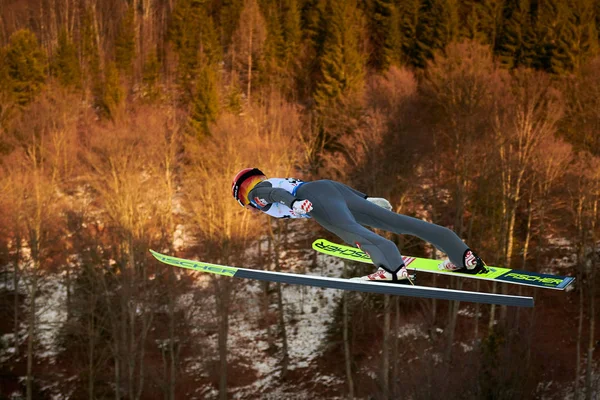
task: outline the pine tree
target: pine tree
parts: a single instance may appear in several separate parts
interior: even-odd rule
[[[598,54],[599,44],[598,29],[596,23],[598,17],[597,13],[600,12],[600,8],[595,7],[600,4],[600,1],[590,0],[578,0],[572,10],[572,16],[575,26],[575,32],[573,44],[574,58],[573,62],[575,71],[579,71],[587,61]]]
[[[100,95],[100,97],[96,99],[97,105],[102,115],[110,119],[114,119],[115,113],[123,98],[123,89],[121,88],[119,74],[115,62],[112,61],[107,63],[104,73],[104,83],[98,91]]]
[[[399,29],[394,29],[395,25],[398,21],[393,20],[398,17],[393,0],[374,0],[371,9],[367,11],[370,22],[370,35],[372,50],[369,62],[376,70],[386,70],[392,62],[394,48],[399,41]]]
[[[530,13],[530,0],[507,0],[503,9],[503,18],[496,50],[498,56],[502,65],[510,69],[522,66],[531,67],[535,61],[535,54],[537,39],[533,24],[533,19]]]
[[[178,2],[173,12],[172,20],[169,30],[169,37],[179,58],[178,69],[178,77],[180,86],[183,90],[184,98],[189,99],[195,96],[192,89],[199,69],[203,68],[204,64],[215,65],[221,58],[220,46],[212,18],[208,16],[205,3],[199,0],[183,0]]]
[[[455,0],[424,0],[421,5],[420,14],[416,32],[416,50],[412,60],[414,65],[421,68],[425,67],[427,61],[433,58],[434,52],[445,48],[445,46],[458,36],[458,7]]]
[[[459,29],[460,36],[468,39],[477,41],[483,44],[491,44],[486,33],[486,26],[492,19],[492,15],[488,14],[490,10],[487,6],[489,2],[473,0],[469,0],[461,3],[460,8],[461,21]]]
[[[594,4],[593,9],[594,7],[595,24],[596,32],[598,36],[598,41],[600,41],[600,1],[596,0],[592,0],[593,4]]]
[[[419,59],[422,59],[419,51],[417,39],[417,31],[419,23],[421,0],[400,0],[397,4],[399,19],[398,23],[400,34],[402,61],[410,65],[417,65]]]
[[[74,44],[68,36],[67,32],[64,28],[60,33],[58,39],[58,45],[54,53],[51,67],[52,73],[58,80],[60,84],[66,87],[79,88],[81,87],[81,72],[79,62],[77,55],[77,50]]]
[[[47,62],[46,54],[41,48],[35,35],[30,30],[18,30],[11,35],[8,46],[5,48],[3,61],[6,65],[6,74],[8,78],[7,85],[15,100],[20,105],[25,105],[31,101],[42,89],[45,83],[46,76]]]
[[[323,53],[320,62],[322,77],[315,91],[314,98],[319,108],[325,107],[347,95],[362,88],[364,76],[364,56],[360,53],[358,41],[360,36],[359,23],[360,14],[354,3],[338,0],[330,0],[328,5],[327,12],[328,17],[323,22],[327,29]]]
[[[330,15],[328,15],[328,9],[330,0],[307,0],[304,4],[302,14],[303,27],[307,40],[311,47],[315,56],[319,58],[322,54],[326,36],[327,36],[328,26],[323,24]]]
[[[502,22],[503,0],[483,0],[480,2],[476,2],[476,10],[478,23],[481,34],[481,39],[482,43],[490,45],[492,49],[496,48],[499,33]]]
[[[401,65],[405,59],[402,48],[405,38],[403,37],[401,16],[398,7],[394,4],[391,10],[391,15],[390,19],[391,25],[389,34],[386,38],[386,54],[390,65]]]
[[[200,70],[197,82],[197,86],[191,106],[191,110],[189,120],[190,128],[193,134],[200,139],[205,136],[210,134],[210,124],[215,122],[218,112],[218,97],[215,72],[210,67],[206,66]]]
[[[89,10],[85,10],[83,18],[80,39],[81,56],[82,66],[82,73],[84,88],[91,87],[93,96],[97,99],[101,97],[101,94],[103,78],[101,73],[100,56],[97,39],[97,34],[93,19],[93,13]]]
[[[579,68],[585,61],[597,51],[597,34],[595,30],[594,7],[592,0],[577,0],[568,5],[555,0],[540,4],[538,23],[540,30],[540,47],[538,51],[541,57],[540,68],[558,74],[567,73]]]
[[[155,51],[152,51],[148,56],[143,66],[142,79],[144,87],[144,97],[151,101],[155,100],[158,96],[160,92],[158,86],[160,75],[160,65],[159,61]]]
[[[221,37],[221,45],[226,49],[228,48],[232,41],[233,34],[240,21],[240,17],[244,4],[244,0],[223,0],[219,17]]]
[[[288,63],[297,58],[302,38],[301,21],[301,15],[297,0],[286,0],[285,5],[285,9],[283,23],[284,50],[286,63]]]
[[[133,6],[130,6],[121,21],[119,28],[118,34],[115,40],[115,60],[117,68],[124,73],[129,74],[132,72],[132,66],[135,55],[135,37],[134,14]]]
[[[267,29],[267,33],[265,43],[265,69],[266,67],[265,79],[269,79],[273,74],[277,75],[281,75],[283,66],[285,62],[285,42],[281,20],[280,16],[278,12],[278,8],[276,4],[270,3],[266,5],[265,20]]]
[[[225,106],[227,110],[235,115],[239,115],[243,111],[242,102],[242,91],[238,84],[236,79],[234,78],[232,83],[230,84],[226,95],[225,102]]]

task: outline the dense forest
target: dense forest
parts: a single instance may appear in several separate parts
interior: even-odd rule
[[[593,399],[600,395],[597,315],[600,255],[600,0],[0,0],[0,398],[54,399],[313,398],[444,398],[527,399]],[[332,262],[308,250],[317,236],[339,241],[310,221],[278,221],[244,212],[230,195],[231,178],[244,167],[258,167],[269,176],[339,180],[374,196],[388,198],[396,211],[452,228],[489,264],[577,277],[575,288],[567,292],[500,286],[427,276],[419,277],[419,284],[535,296],[536,308],[529,310],[388,296],[304,289],[203,276],[159,265],[148,252],[149,248],[184,257],[252,268],[348,277],[371,272],[372,267]],[[443,258],[439,251],[414,237],[385,234],[409,255]],[[321,336],[300,340],[301,334],[322,320]],[[313,350],[304,359],[298,355],[303,345]]]

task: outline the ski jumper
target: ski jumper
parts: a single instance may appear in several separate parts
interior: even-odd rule
[[[344,184],[329,180],[321,180],[305,182],[295,179],[272,178],[260,183],[251,190],[248,197],[252,205],[275,218],[300,218],[291,208],[293,202],[298,199],[306,199],[312,202],[314,209],[308,214],[326,229],[339,237],[348,244],[356,246],[368,253],[376,266],[381,267],[390,272],[395,272],[404,265],[400,252],[396,244],[364,227],[368,226],[400,234],[408,234],[416,236],[432,244],[445,253],[455,265],[463,266],[465,254],[469,247],[450,229],[411,217],[389,211],[366,200],[366,195]]]

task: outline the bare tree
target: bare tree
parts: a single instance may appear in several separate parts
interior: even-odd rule
[[[120,395],[122,378],[126,382],[127,394],[131,399],[140,399],[145,385],[145,357],[147,346],[146,340],[154,318],[150,300],[155,282],[149,279],[146,248],[155,230],[153,216],[165,214],[158,209],[169,207],[169,200],[160,191],[161,185],[151,185],[156,169],[151,157],[164,149],[163,142],[149,139],[155,136],[148,134],[158,127],[164,127],[165,122],[162,114],[150,109],[145,113],[129,116],[111,129],[111,136],[100,131],[90,136],[89,146],[93,151],[85,155],[90,171],[90,181],[106,219],[116,235],[115,258],[118,262],[117,269],[110,269],[110,281],[105,279],[106,299],[112,326],[116,397]],[[113,282],[119,282],[118,296],[114,296]],[[148,196],[160,198],[160,201],[146,202]]]
[[[433,134],[440,134],[440,140],[435,142],[438,150],[448,156],[433,155],[446,163],[441,164],[441,170],[447,172],[447,180],[452,182],[450,186],[453,194],[454,210],[453,229],[459,236],[463,236],[467,228],[464,218],[468,205],[468,191],[480,170],[472,168],[481,163],[480,143],[490,134],[489,120],[494,98],[499,89],[501,74],[493,60],[490,49],[474,42],[450,44],[446,52],[438,54],[431,63],[427,72],[427,79],[424,85],[425,95],[430,99],[433,110],[441,116]],[[459,302],[451,302],[447,332],[447,340],[446,361],[449,366],[459,308]],[[460,288],[463,280],[453,282]]]
[[[352,370],[352,362],[351,343],[349,335],[349,323],[350,319],[349,300],[350,295],[348,292],[344,291],[342,299],[343,305],[343,338],[344,348],[345,370],[348,387],[348,400],[354,400],[354,382]],[[343,275],[346,276],[347,263],[345,261]]]

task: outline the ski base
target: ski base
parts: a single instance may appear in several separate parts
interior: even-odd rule
[[[407,285],[401,285],[368,281],[359,281],[347,279],[305,275],[289,273],[255,270],[243,268],[226,266],[179,258],[163,254],[150,250],[153,256],[159,261],[166,264],[182,268],[219,275],[232,277],[310,286],[335,289],[384,294],[457,301],[523,307],[534,307],[534,301],[532,297],[516,296],[463,291],[457,290]]]

